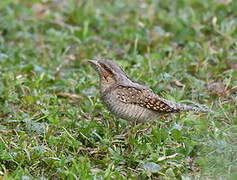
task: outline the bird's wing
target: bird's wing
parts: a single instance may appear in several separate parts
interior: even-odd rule
[[[119,85],[115,90],[118,98],[121,102],[128,104],[136,104],[142,107],[144,107],[148,109],[162,113],[168,113],[177,112],[181,111],[179,109],[175,107],[175,102],[174,104],[164,99],[160,98],[154,93],[153,93],[151,89],[148,88],[144,89],[134,88],[136,87],[123,86]]]

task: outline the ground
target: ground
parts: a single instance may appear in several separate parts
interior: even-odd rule
[[[237,86],[237,0],[179,0],[175,1],[141,0],[137,1],[125,0],[118,1],[108,0],[31,0],[5,0],[0,2],[0,176],[5,179],[110,179],[237,179]],[[174,101],[193,105],[200,104],[212,110],[212,112],[199,114],[183,113],[160,117],[157,121],[140,124],[136,124],[113,117],[102,104],[99,98],[99,87],[97,74],[86,60],[96,58],[112,59],[120,64],[130,77],[149,86],[160,96]]]

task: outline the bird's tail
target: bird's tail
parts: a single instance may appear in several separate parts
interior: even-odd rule
[[[176,108],[180,110],[181,111],[188,111],[199,112],[197,113],[202,112],[209,112],[211,111],[207,109],[202,107],[197,107],[184,104],[175,103],[175,107],[173,108]]]
[[[199,112],[197,113],[202,112],[211,112],[211,110],[201,107],[197,105],[195,108],[195,106],[185,105],[187,104],[182,104],[178,103],[165,100],[164,100],[169,106],[173,108],[173,110],[177,112],[184,111],[188,111]]]

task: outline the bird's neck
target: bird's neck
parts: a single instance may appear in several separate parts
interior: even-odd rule
[[[113,77],[111,76],[100,76],[100,83],[101,89],[101,93],[106,92],[107,92],[107,89],[111,89],[111,88],[116,86],[117,85],[130,85],[134,84],[132,80],[130,80],[126,75],[122,75],[120,76]]]
[[[112,87],[116,84],[116,80],[114,78],[108,77],[106,78],[102,77],[101,79],[100,77],[100,81],[101,91],[102,93],[106,91],[108,89]]]

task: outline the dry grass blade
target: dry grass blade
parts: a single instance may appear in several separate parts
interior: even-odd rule
[[[83,97],[79,95],[75,94],[60,92],[58,93],[52,93],[51,95],[61,96],[64,97],[68,97],[74,99],[82,99]]]

